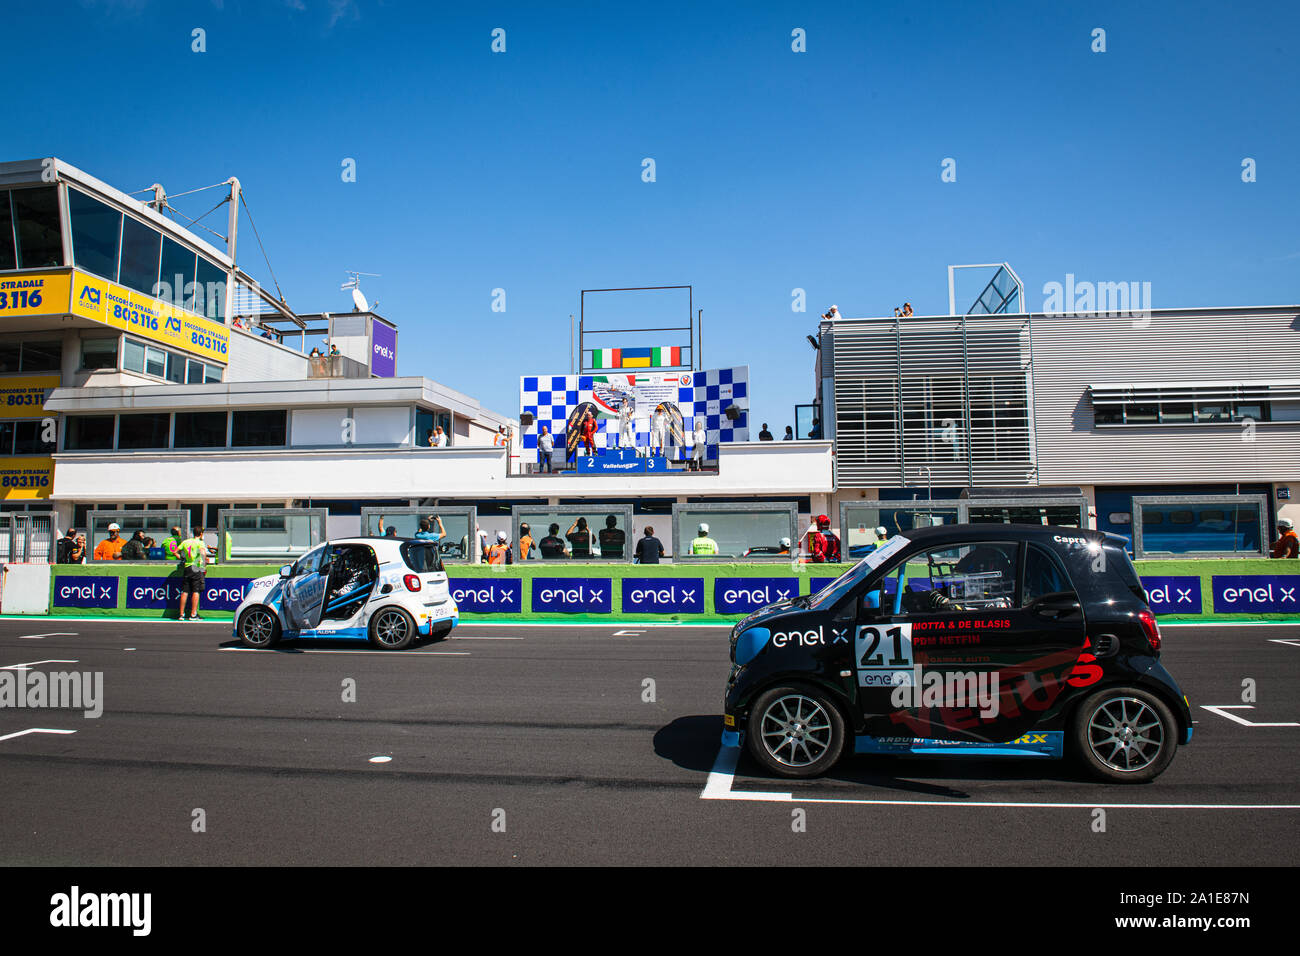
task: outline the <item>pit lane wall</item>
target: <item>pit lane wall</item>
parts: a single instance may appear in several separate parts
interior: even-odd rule
[[[806,565],[794,570],[788,563],[642,565],[533,562],[501,567],[448,565],[447,571],[464,621],[560,621],[578,618],[616,621],[733,622],[757,607],[786,597],[812,593],[851,565]],[[1136,563],[1160,620],[1253,620],[1300,621],[1300,562],[1259,560],[1155,560]],[[177,618],[180,576],[166,563],[112,565],[57,565],[50,568],[47,608],[52,616]],[[230,619],[250,580],[278,572],[279,565],[210,565],[201,608],[204,617],[215,620]],[[29,595],[5,595],[4,609],[40,605]]]

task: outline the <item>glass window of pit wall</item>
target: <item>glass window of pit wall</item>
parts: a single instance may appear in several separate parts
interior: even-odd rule
[[[364,507],[362,511],[361,535],[382,537],[413,538],[421,529],[420,520],[428,520],[432,534],[438,533],[438,518],[444,531],[437,543],[439,556],[445,562],[464,562],[473,560],[474,551],[471,533],[474,522],[473,509],[428,507],[420,508],[402,508]]]
[[[589,506],[517,506],[512,509],[512,547],[514,561],[521,560],[520,543],[525,534],[532,539],[534,550],[526,560],[555,561],[631,561],[632,507],[627,505],[604,505],[594,503]]]
[[[796,504],[770,503],[705,505],[697,504],[675,505],[673,511],[673,560],[787,560],[798,548],[798,531],[796,527]]]
[[[259,561],[272,564],[292,562],[325,539],[326,509],[258,508],[254,506],[220,510],[218,516],[218,560],[241,561]]]
[[[1135,522],[1140,526],[1141,556],[1181,555],[1191,557],[1218,555],[1261,556],[1268,541],[1262,526],[1266,510],[1263,498],[1197,496],[1171,497],[1165,500],[1152,496],[1133,498]]]
[[[87,538],[88,560],[122,560],[119,558],[95,559],[95,550],[99,544],[110,537],[109,525],[115,523],[119,525],[118,535],[123,542],[130,540],[138,529],[146,537],[154,540],[152,557],[147,555],[148,560],[158,560],[164,558],[161,549],[163,541],[169,536],[171,527],[180,526],[185,530],[186,514],[178,510],[149,510],[139,507],[134,509],[114,510],[94,510],[89,513],[86,523],[88,530]]]
[[[841,546],[845,559],[856,560],[873,551],[879,541],[916,528],[959,523],[960,511],[956,503],[874,501],[861,503],[847,503],[842,508],[841,531],[843,539]],[[883,535],[877,534],[880,528],[884,529]]]

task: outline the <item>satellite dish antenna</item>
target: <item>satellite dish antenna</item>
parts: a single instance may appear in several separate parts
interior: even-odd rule
[[[369,304],[365,296],[359,288],[354,287],[351,291],[354,304],[358,312],[369,312]]]
[[[368,301],[360,289],[360,280],[361,276],[374,277],[379,277],[379,274],[374,274],[352,271],[348,271],[348,275],[352,277],[341,285],[341,291],[351,290],[353,300],[356,311],[361,312],[367,312],[371,309]]]

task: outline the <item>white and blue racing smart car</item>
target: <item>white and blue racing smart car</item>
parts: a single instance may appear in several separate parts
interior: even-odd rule
[[[263,649],[290,638],[368,639],[378,648],[395,651],[410,646],[418,636],[438,638],[447,636],[458,622],[458,607],[451,594],[435,542],[391,537],[352,537],[322,544],[280,570],[279,575],[254,580],[235,614],[234,634],[245,647]]]

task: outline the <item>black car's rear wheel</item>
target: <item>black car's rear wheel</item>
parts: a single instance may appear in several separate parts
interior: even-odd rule
[[[1177,744],[1178,725],[1168,706],[1149,692],[1130,687],[1114,687],[1100,690],[1086,698],[1074,714],[1073,741],[1079,759],[1093,775],[1106,781],[1124,783],[1146,783],[1156,778],[1172,761]]]
[[[839,759],[843,751],[846,737],[845,722],[839,710],[824,692],[800,684],[772,687],[761,695],[750,710],[747,736],[751,754],[766,768],[782,776],[799,778],[817,776],[829,770]]]
[[[247,609],[241,614],[237,627],[237,632],[243,645],[250,648],[262,649],[273,646],[278,642],[280,634],[280,625],[276,612],[263,605],[256,605]]]
[[[376,612],[370,620],[370,639],[375,646],[387,650],[398,650],[406,648],[413,642],[416,632],[415,624],[409,614],[397,607],[385,607]]]

